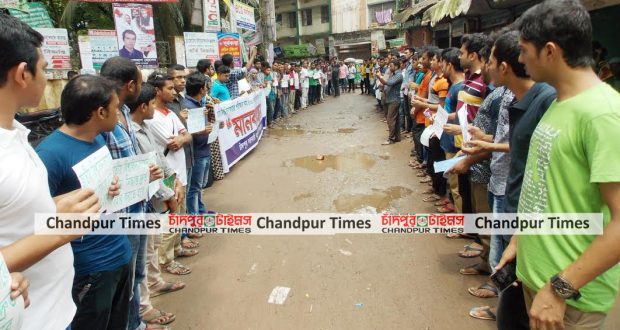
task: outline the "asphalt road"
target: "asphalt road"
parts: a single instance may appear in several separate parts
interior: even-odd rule
[[[495,304],[496,300],[475,298],[466,289],[479,284],[485,277],[460,275],[457,270],[476,261],[459,258],[456,253],[468,241],[447,239],[439,235],[367,235],[310,236],[252,236],[216,235],[201,239],[200,255],[180,261],[194,269],[191,275],[176,277],[188,283],[184,290],[154,298],[154,306],[178,315],[172,329],[495,329],[495,323],[473,319],[467,315],[471,307]],[[387,211],[420,213],[432,211],[429,205],[421,201],[424,187],[407,164],[412,143],[408,140],[389,146],[380,145],[387,137],[386,126],[374,108],[375,98],[344,93],[339,99],[330,98],[323,103],[293,116],[284,127],[268,131],[256,149],[233,168],[226,178],[204,192],[208,209],[224,212],[321,212],[362,213]],[[291,288],[283,305],[269,304],[268,299],[273,289],[278,286]],[[608,318],[607,329],[620,329],[620,309],[617,305]],[[325,161],[317,162],[316,155],[325,155]]]

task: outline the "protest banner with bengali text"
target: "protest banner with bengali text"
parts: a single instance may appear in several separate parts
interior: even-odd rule
[[[262,136],[264,127],[266,127],[266,100],[264,90],[259,91],[244,95],[234,100],[221,103],[217,105],[215,109],[216,117],[216,122],[225,122],[224,128],[219,130],[218,135],[222,159],[222,163],[225,173],[229,172],[230,168],[257,146]]]
[[[117,34],[118,52],[119,55],[130,59],[135,63],[142,68],[158,68],[157,59],[155,34],[152,5],[147,4],[142,4],[124,3],[126,4],[113,3],[112,5],[115,24]]]
[[[38,32],[42,34],[44,38],[43,44],[41,48],[45,59],[48,64],[48,69],[55,70],[67,70],[71,69],[69,39],[66,29],[46,28],[35,28]]]
[[[218,38],[219,58],[226,54],[231,54],[234,59],[234,67],[242,67],[241,54],[240,35],[237,33],[217,33]]]
[[[184,32],[185,50],[185,58],[187,67],[194,68],[199,60],[204,59],[209,59],[213,62],[220,58],[218,48],[219,41],[217,33],[191,32]]]

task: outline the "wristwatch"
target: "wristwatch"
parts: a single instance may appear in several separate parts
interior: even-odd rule
[[[550,283],[553,290],[556,295],[564,299],[571,299],[578,300],[581,296],[580,292],[577,290],[567,281],[558,274],[557,274],[551,278]]]

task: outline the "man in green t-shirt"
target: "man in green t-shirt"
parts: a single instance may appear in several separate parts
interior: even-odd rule
[[[308,101],[309,105],[314,105],[319,102],[318,101],[318,97],[321,97],[317,93],[318,79],[316,79],[316,75],[318,71],[316,68],[316,64],[313,62],[310,67],[310,69],[308,73],[309,75],[309,99]]]
[[[604,235],[514,235],[497,268],[501,268],[508,261],[517,259],[517,277],[522,281],[532,329],[600,329],[617,296],[620,277],[620,250],[617,245],[620,239],[620,154],[616,145],[620,139],[620,95],[608,85],[601,82],[591,68],[591,42],[592,28],[589,13],[577,0],[547,0],[524,13],[517,24],[520,34],[521,61],[534,81],[546,81],[557,90],[557,98],[542,118],[532,136],[518,209],[519,213],[603,213]]]

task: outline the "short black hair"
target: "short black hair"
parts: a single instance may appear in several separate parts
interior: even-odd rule
[[[459,49],[454,47],[450,48],[448,48],[443,50],[441,55],[441,59],[449,64],[453,64],[452,65],[455,71],[459,72],[463,72],[463,69],[460,62],[459,55]]]
[[[409,47],[405,49],[407,50],[413,54],[415,53],[415,48],[411,47]]]
[[[165,85],[165,81],[171,81],[174,79],[169,75],[156,72],[154,72],[149,75],[147,82],[156,88],[160,88],[161,89]]]
[[[395,65],[398,68],[400,68],[401,62],[399,59],[395,59],[391,61],[391,64]]]
[[[218,76],[220,74],[229,74],[231,71],[229,67],[225,65],[221,65],[218,69],[217,72]]]
[[[264,67],[268,67],[270,66],[268,61],[261,61],[261,66]]]
[[[583,5],[577,0],[548,0],[527,10],[516,23],[516,27],[521,32],[521,37],[524,41],[533,43],[539,52],[547,42],[555,42],[562,50],[565,61],[571,67],[585,67],[593,65],[592,50],[592,25],[589,13]]]
[[[214,61],[214,69],[217,73],[218,68],[223,65],[223,62],[221,60],[218,60]]]
[[[519,42],[519,31],[510,31],[503,34],[496,39],[493,50],[493,57],[497,60],[498,64],[505,62],[509,65],[516,76],[520,78],[525,78],[529,77],[525,69],[525,65],[519,62],[518,60],[520,53],[518,42]]]
[[[262,63],[261,59],[257,58],[255,58],[253,62],[253,64],[257,64],[258,63],[262,64]]]
[[[41,47],[43,40],[43,36],[38,32],[18,19],[6,14],[0,14],[0,46],[0,75],[0,87],[4,86],[7,81],[8,72],[14,67],[23,62],[26,62],[26,69],[35,76],[37,70],[36,66],[39,59],[39,55],[37,48]]]
[[[436,56],[441,54],[441,50],[437,47],[433,46],[429,46],[427,47],[426,47],[423,54],[426,53],[428,58],[430,59]]]
[[[117,84],[116,88],[120,88],[126,83],[133,81],[138,81],[141,72],[133,61],[124,57],[117,56],[107,59],[102,66],[100,71],[100,75],[109,79],[113,81]]]
[[[466,34],[462,36],[461,40],[461,44],[464,46],[468,53],[475,53],[479,56],[480,50],[484,48],[484,47],[488,45],[488,39],[489,39],[487,35],[483,33],[474,33],[472,34]]]
[[[136,36],[136,34],[133,30],[127,29],[129,30],[125,30],[122,34],[122,39],[124,40],[127,34],[133,34],[131,35]]]
[[[234,58],[233,57],[231,54],[224,54],[222,57],[222,64],[229,67],[232,67],[233,65]]]
[[[173,76],[174,71],[183,71],[186,69],[185,66],[178,64],[174,64],[176,65],[172,65],[167,68],[168,75]]]
[[[61,110],[63,118],[66,124],[73,125],[81,125],[89,121],[92,117],[93,112],[102,107],[107,108],[112,100],[112,96],[116,93],[113,82],[101,76],[87,75],[81,75],[67,83],[61,94]]]
[[[212,66],[211,60],[207,59],[200,59],[197,63],[196,67],[197,71],[203,74],[205,74],[208,68]]]
[[[77,71],[71,70],[67,72],[67,78],[70,80],[75,77],[79,74]]]
[[[141,87],[141,92],[136,101],[127,103],[126,104],[129,108],[132,114],[135,110],[143,104],[147,104],[156,97],[156,89],[152,84],[144,82]]]
[[[487,45],[481,49],[478,53],[482,61],[488,63],[490,57],[492,46]]]
[[[197,72],[191,72],[186,78],[186,94],[193,97],[199,93],[201,88],[206,88],[206,78],[203,73]]]

